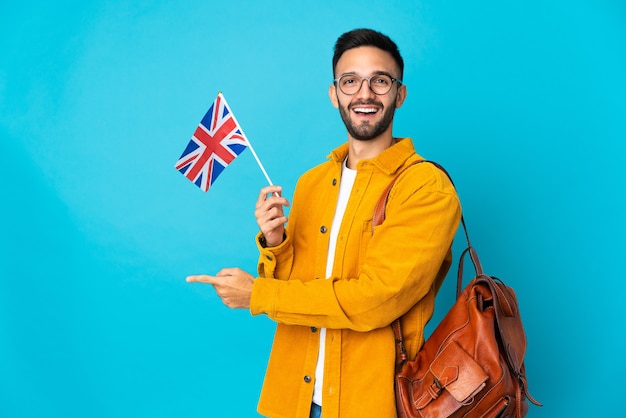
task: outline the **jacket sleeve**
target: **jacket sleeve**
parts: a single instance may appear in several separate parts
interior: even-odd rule
[[[284,241],[276,247],[265,247],[262,243],[262,233],[259,232],[256,237],[256,243],[259,250],[259,257],[257,269],[259,277],[286,280],[288,279],[293,261],[293,248],[291,236],[286,234]]]
[[[332,328],[347,328],[359,331],[367,331],[389,325],[394,320],[405,313],[425,296],[431,289],[449,250],[461,218],[461,208],[454,188],[445,176],[430,166],[428,169],[407,170],[414,173],[398,180],[389,197],[385,221],[374,229],[372,237],[363,242],[358,250],[364,253],[362,264],[357,274],[351,277],[308,281],[295,280],[281,281],[261,277],[254,281],[251,314],[264,313],[279,323]],[[417,174],[431,173],[425,181]]]

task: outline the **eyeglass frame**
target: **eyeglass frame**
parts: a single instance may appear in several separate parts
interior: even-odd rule
[[[386,73],[376,73],[369,77],[362,77],[355,73],[346,73],[335,79],[333,81],[336,87],[344,94],[351,96],[357,94],[361,90],[363,81],[367,79],[368,87],[374,94],[381,96],[388,94],[391,90],[395,81],[399,85],[403,84],[402,80],[396,78]],[[384,93],[377,93],[372,89],[371,84],[371,79],[378,76],[388,76],[391,80],[391,84],[388,91]],[[346,76],[354,76],[360,78],[359,84],[359,88],[353,93],[345,93],[339,84],[339,80]]]

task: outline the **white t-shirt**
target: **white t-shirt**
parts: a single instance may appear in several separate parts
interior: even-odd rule
[[[326,271],[326,278],[329,278],[332,274],[337,237],[355,179],[357,171],[347,168],[347,158],[342,167],[342,173],[339,188],[339,196],[333,220],[330,231]],[[313,398],[313,402],[318,405],[322,405],[323,375],[324,369],[325,347],[326,332],[326,328],[320,328],[320,348],[316,368]]]

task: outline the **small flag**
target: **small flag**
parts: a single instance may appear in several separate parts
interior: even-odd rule
[[[221,92],[216,99],[200,123],[183,153],[174,167],[201,189],[206,192],[225,168],[250,145],[225,100]]]

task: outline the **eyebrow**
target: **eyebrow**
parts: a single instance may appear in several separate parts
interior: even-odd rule
[[[375,71],[371,74],[370,78],[371,76],[382,75],[386,75],[392,78],[396,79],[397,78],[390,73],[386,71]],[[355,72],[345,72],[347,73],[343,73],[337,77],[340,78],[347,75],[355,75],[361,77],[360,75]]]

